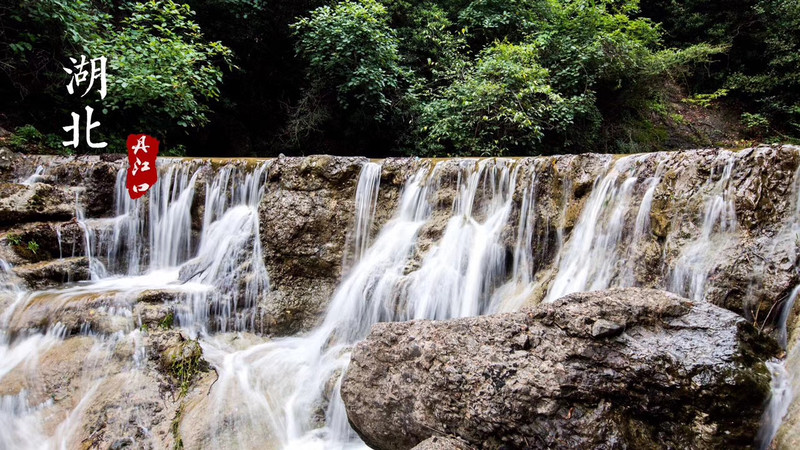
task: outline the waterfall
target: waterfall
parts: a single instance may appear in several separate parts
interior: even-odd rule
[[[378,195],[380,183],[381,168],[380,164],[369,162],[363,165],[358,181],[355,200],[356,206],[355,235],[353,246],[354,260],[357,261],[361,259],[369,246],[371,230],[377,206]]]
[[[204,356],[219,376],[196,408],[185,411],[182,420],[202,433],[202,441],[211,448],[357,448],[363,446],[349,425],[338,390],[353,347],[378,322],[424,319],[439,320],[516,310],[575,292],[629,286],[644,286],[671,290],[698,301],[707,301],[720,251],[736,246],[743,231],[736,208],[736,177],[742,173],[741,154],[723,151],[702,153],[710,169],[687,167],[679,154],[660,153],[599,159],[605,166],[583,169],[578,160],[553,158],[416,160],[409,163],[399,187],[381,181],[387,170],[385,163],[363,162],[352,187],[352,224],[346,236],[343,274],[316,328],[289,337],[262,336],[259,309],[272,289],[265,246],[284,244],[262,241],[260,208],[270,187],[274,161],[217,163],[164,158],[159,165],[159,183],[143,200],[131,201],[125,188],[125,169],[117,173],[114,218],[86,218],[80,201],[76,201],[76,219],[85,236],[85,253],[89,260],[93,280],[40,291],[21,289],[8,262],[0,260],[0,327],[0,381],[17,366],[30,366],[35,374],[38,359],[71,335],[80,334],[93,342],[87,360],[95,376],[82,382],[79,397],[56,427],[44,428],[45,418],[54,402],[38,402],[35,391],[0,397],[0,429],[17,430],[0,436],[0,448],[31,448],[29,441],[35,435],[43,448],[67,447],[81,431],[76,428],[106,376],[109,356],[121,346],[133,347],[127,367],[131,374],[130,389],[137,388],[146,358],[140,342],[145,331],[135,325],[109,334],[92,321],[75,331],[70,324],[54,323],[11,336],[25,311],[43,302],[66,307],[100,297],[106,299],[96,314],[135,323],[133,308],[137,297],[152,289],[169,293],[179,328],[186,336],[199,341]],[[792,397],[793,367],[771,362],[774,394],[760,439],[770,441]],[[792,238],[799,228],[800,205],[774,240]],[[779,337],[786,343],[786,324],[799,287],[779,312]],[[673,191],[693,200],[670,204],[668,224],[661,215]],[[61,249],[61,228],[57,227],[59,257],[71,254],[68,245]],[[395,202],[393,211],[383,209],[385,197]]]
[[[731,181],[735,158],[731,155],[727,155],[728,159],[721,175],[715,181],[715,166],[707,183],[711,194],[705,200],[701,232],[692,244],[686,247],[673,270],[668,288],[672,291],[694,300],[702,300],[708,276],[715,261],[712,255],[726,244],[725,240],[731,239],[731,234],[736,231],[737,223],[735,208],[733,201]]]
[[[45,168],[41,165],[38,165],[35,170],[33,174],[21,181],[20,184],[25,185],[30,185],[41,180],[45,172]]]
[[[638,178],[629,174],[637,160],[637,157],[627,157],[616,162],[593,190],[584,213],[576,226],[573,236],[564,252],[557,275],[546,297],[546,301],[551,301],[574,292],[603,289],[609,287],[618,265],[620,254],[620,243],[626,214],[630,205],[632,192]]]

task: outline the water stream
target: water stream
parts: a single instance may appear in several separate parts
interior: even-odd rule
[[[85,218],[78,200],[76,216],[85,234],[87,254],[90,258],[91,281],[40,291],[25,291],[5,261],[0,261],[0,294],[9,303],[0,316],[0,381],[20,365],[38,373],[37,359],[74,332],[62,323],[51,323],[44,332],[16,332],[29,307],[43,301],[78,305],[100,295],[111,299],[100,313],[109,320],[132,320],[134,300],[145,291],[161,290],[172,293],[177,303],[177,324],[188,336],[198,339],[218,378],[209,391],[202,414],[187,412],[184,418],[203,430],[207,448],[358,448],[364,446],[350,428],[338,390],[352,345],[365,337],[375,322],[420,319],[439,320],[520,309],[538,291],[545,302],[573,292],[641,285],[635,265],[651,241],[651,209],[665,175],[665,165],[674,154],[632,155],[611,161],[598,176],[572,229],[566,229],[567,200],[559,213],[543,218],[539,210],[546,187],[539,182],[551,162],[545,159],[516,160],[504,159],[421,161],[408,175],[391,218],[380,227],[375,226],[376,208],[380,208],[381,164],[364,163],[356,186],[354,219],[348,246],[348,268],[318,326],[307,334],[269,339],[258,335],[257,303],[271,287],[260,236],[258,207],[266,191],[271,163],[229,164],[214,170],[200,164],[167,159],[160,167],[159,185],[142,201],[131,201],[126,193],[124,169],[116,179],[116,218]],[[0,397],[0,449],[71,448],[79,431],[77,424],[108,376],[109,357],[123,345],[133,347],[127,369],[129,390],[144,382],[135,375],[145,360],[141,328],[135,327],[109,334],[89,325],[78,333],[92,338],[79,393],[56,426],[46,426],[54,401],[24,390],[19,394]],[[653,278],[655,285],[703,302],[716,251],[736,239],[737,219],[731,188],[738,155],[720,151],[706,183],[696,189],[702,213],[685,215],[700,232],[676,245],[678,255]],[[781,399],[791,398],[792,391],[785,366],[775,361],[770,367],[777,374],[774,390]],[[784,402],[770,405],[765,433],[772,437],[787,407]],[[202,220],[191,215],[198,195],[202,195]],[[564,199],[572,192],[571,180],[563,180]],[[40,169],[25,182],[35,182]]]

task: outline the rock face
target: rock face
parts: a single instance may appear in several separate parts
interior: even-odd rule
[[[74,198],[67,190],[44,183],[36,183],[30,186],[16,185],[5,185],[1,186],[3,197],[0,201],[0,222],[4,224],[12,224],[45,220],[66,220],[73,217],[75,209]]]
[[[185,338],[178,331],[159,329],[127,336],[123,339],[99,342],[88,336],[78,336],[59,341],[39,341],[31,344],[31,350],[39,350],[38,358],[15,367],[0,380],[0,394],[6,402],[35,405],[37,414],[42,414],[42,425],[47,435],[55,434],[58,427],[68,425],[72,430],[64,444],[67,448],[154,448],[159,449],[182,448],[179,427],[185,405],[206,396],[214,375],[203,360],[197,342]],[[30,434],[0,433],[0,448],[24,448],[30,445]],[[135,353],[148,355],[137,363],[133,362]]]
[[[69,258],[59,259],[21,266],[16,268],[15,272],[20,278],[24,279],[31,288],[40,289],[51,287],[70,282],[81,281],[90,279],[89,266],[89,260],[85,257]]]
[[[457,439],[446,437],[439,437],[435,436],[427,439],[414,447],[413,450],[471,450],[472,448],[461,441]]]
[[[571,295],[523,312],[439,322],[421,321],[376,324],[366,340],[356,345],[341,390],[351,424],[368,445],[380,449],[409,449],[431,436],[454,435],[479,448],[699,448],[746,447],[754,443],[763,406],[769,394],[769,375],[760,356],[775,350],[773,341],[757,336],[756,331],[739,316],[707,303],[695,303],[665,292],[632,288]]]
[[[270,168],[267,192],[262,200],[259,208],[262,244],[269,273],[272,290],[261,304],[265,331],[287,335],[313,326],[324,309],[342,273],[342,265],[347,243],[347,233],[354,219],[354,196],[360,170],[366,158],[339,158],[327,156],[316,156],[305,158],[280,158]]]

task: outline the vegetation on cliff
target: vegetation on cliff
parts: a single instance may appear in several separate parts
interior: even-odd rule
[[[800,7],[794,0],[738,0],[734,3],[658,0],[445,0],[441,1],[369,0],[275,2],[266,0],[76,0],[19,0],[0,3],[0,94],[7,100],[0,114],[0,127],[22,130],[2,143],[26,150],[65,150],[60,144],[71,113],[92,104],[102,125],[96,132],[111,145],[101,151],[124,151],[123,142],[128,133],[145,132],[158,136],[171,153],[257,155],[320,153],[384,155],[513,155],[593,151],[624,152],[719,144],[736,145],[739,139],[792,141],[800,135]],[[67,94],[64,66],[81,55],[108,57],[108,95],[103,101]]]

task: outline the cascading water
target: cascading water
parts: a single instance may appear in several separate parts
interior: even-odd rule
[[[603,289],[609,287],[618,270],[623,227],[626,223],[625,216],[629,209],[632,197],[632,192],[637,180],[635,174],[628,173],[635,170],[636,158],[624,158],[616,163],[594,189],[575,231],[559,267],[558,273],[545,300],[551,301],[573,292]]]
[[[116,218],[94,219],[75,214],[86,235],[86,253],[91,262],[93,281],[44,291],[23,291],[6,263],[0,266],[0,294],[7,304],[1,316],[0,381],[16,366],[28,365],[35,374],[38,358],[75,332],[56,322],[43,330],[11,334],[26,309],[44,300],[65,306],[97,295],[113,297],[101,313],[135,322],[130,302],[145,290],[163,290],[173,294],[177,322],[186,334],[199,340],[204,356],[219,376],[199,403],[183,411],[178,428],[185,436],[194,433],[206,448],[342,448],[363,446],[349,426],[338,388],[353,345],[365,337],[376,322],[421,319],[438,320],[519,309],[538,298],[549,302],[571,292],[646,284],[636,274],[635,265],[653,244],[651,213],[668,178],[675,179],[676,154],[661,153],[614,158],[597,178],[571,230],[565,226],[575,186],[566,176],[559,187],[547,186],[551,159],[416,161],[399,196],[394,214],[376,233],[373,225],[380,202],[382,166],[364,162],[358,179],[348,251],[349,265],[319,325],[307,334],[269,339],[260,336],[257,307],[271,289],[259,227],[259,206],[267,188],[271,162],[213,167],[195,162],[167,160],[160,167],[160,182],[145,200],[131,201],[126,194],[124,169],[117,175]],[[661,238],[674,254],[648,282],[648,286],[676,291],[703,302],[713,264],[711,252],[736,233],[738,224],[732,188],[739,155],[720,151],[704,184],[696,188],[701,208],[675,211],[691,232]],[[56,426],[44,424],[53,404],[30,392],[0,397],[0,429],[16,431],[0,435],[0,448],[68,448],[79,431],[75,425],[101,387],[109,355],[122,345],[133,345],[129,365],[131,390],[142,382],[136,375],[146,357],[139,343],[143,331],[135,326],[109,335],[89,326],[81,331],[93,340],[86,360],[93,378],[82,381],[78,399]],[[543,214],[543,197],[561,189],[562,204]],[[786,409],[777,403],[765,432],[771,437]],[[776,390],[791,394],[786,383],[775,382]]]
[[[715,180],[715,167],[709,180],[710,194],[705,201],[701,232],[694,242],[684,250],[672,272],[669,289],[694,300],[702,300],[708,276],[714,262],[712,255],[724,245],[729,238],[730,234],[736,230],[737,224],[736,214],[731,191],[731,180],[735,159],[732,155],[726,155],[729,159],[725,164],[722,174]]]
[[[356,207],[355,232],[353,240],[353,245],[354,261],[360,260],[364,255],[370,243],[370,233],[377,206],[377,199],[380,183],[381,167],[378,163],[368,162],[363,165],[359,178],[355,201]]]

